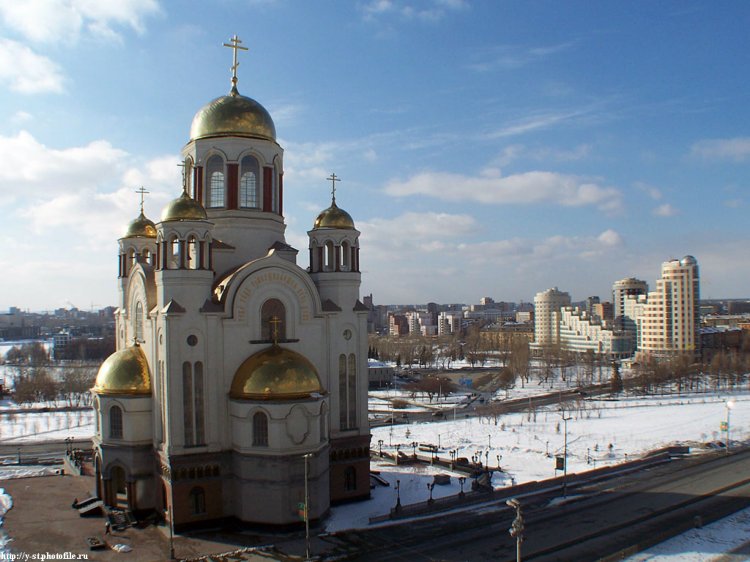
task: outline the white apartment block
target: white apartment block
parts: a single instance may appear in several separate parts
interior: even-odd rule
[[[568,293],[559,291],[557,287],[535,294],[534,304],[535,308],[534,314],[535,320],[535,339],[534,346],[538,347],[555,344],[559,342],[559,315],[557,314],[562,308],[571,304],[571,299]]]
[[[696,353],[700,350],[699,319],[699,269],[696,259],[691,256],[686,256],[680,260],[671,260],[662,264],[661,277],[656,283],[656,289],[649,293],[638,323],[638,349],[640,354],[656,356],[687,352]]]
[[[613,357],[626,357],[632,354],[632,350],[628,344],[629,339],[626,335],[616,334],[611,327],[597,319],[590,316],[588,312],[577,307],[566,306],[556,313],[559,320],[559,342],[565,349],[577,353],[583,353],[590,351],[596,354],[605,355]]]
[[[438,324],[438,335],[448,335],[460,332],[463,317],[463,313],[457,312],[444,311],[439,313]]]

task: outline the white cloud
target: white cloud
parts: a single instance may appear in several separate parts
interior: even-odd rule
[[[16,124],[20,124],[28,122],[33,120],[33,115],[25,111],[17,111],[12,115],[10,119],[11,123]]]
[[[416,195],[425,195],[448,201],[473,201],[486,204],[536,204],[547,203],[570,207],[586,206],[590,205],[608,211],[616,211],[622,206],[621,193],[613,187],[603,187],[586,179],[575,176],[543,171],[532,171],[503,177],[493,170],[482,176],[471,176],[442,172],[425,172],[415,175],[405,181],[393,180],[385,186],[385,193],[395,197],[402,197]]]
[[[25,45],[9,39],[0,38],[0,82],[7,83],[11,90],[21,93],[32,94],[46,92],[53,92],[58,93],[63,91],[63,77],[60,67],[48,58],[37,54]]]
[[[408,212],[391,219],[375,218],[358,225],[360,229],[365,235],[370,243],[379,244],[383,242],[398,245],[409,245],[416,242],[434,241],[436,239],[454,239],[458,237],[464,237],[477,230],[478,226],[474,218],[468,215],[430,212],[424,213]]]
[[[123,169],[121,166],[128,153],[114,147],[108,142],[103,140],[94,141],[84,146],[61,149],[53,149],[42,144],[26,131],[22,131],[14,136],[0,136],[0,185],[6,194],[15,195],[23,194],[27,197],[43,197],[67,189],[73,190],[91,188],[104,183],[115,173]]]
[[[655,187],[643,182],[635,182],[634,186],[641,191],[645,193],[653,200],[657,201],[661,199],[662,195],[661,190]]]
[[[144,18],[160,13],[161,9],[157,0],[125,0],[107,1],[85,0],[0,0],[0,14],[6,26],[14,30],[35,43],[75,42],[83,32],[110,39],[119,37],[114,27],[128,27],[140,34],[145,31]]]
[[[576,43],[567,42],[554,45],[530,47],[514,45],[501,45],[493,47],[478,55],[482,59],[469,65],[470,69],[480,72],[515,69],[528,65],[569,49]]]
[[[588,144],[582,144],[570,149],[561,149],[553,147],[529,147],[519,144],[506,146],[494,161],[501,166],[506,166],[515,161],[522,159],[540,162],[566,162],[582,160],[588,157],[591,152],[592,147]]]
[[[729,160],[738,162],[750,159],[750,137],[736,137],[727,139],[708,139],[699,141],[693,144],[691,151],[692,155],[708,160]]]
[[[470,6],[466,0],[427,0],[427,2],[417,2],[405,0],[372,0],[362,6],[364,18],[369,21],[388,16],[396,16],[404,20],[419,20],[429,22],[440,21],[450,13],[462,10]]]
[[[661,205],[660,205],[653,210],[653,215],[661,217],[670,217],[674,216],[678,214],[678,210],[670,204],[666,203]]]

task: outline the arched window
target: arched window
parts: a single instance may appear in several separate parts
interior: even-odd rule
[[[208,190],[208,207],[211,208],[225,207],[225,183],[224,164],[223,159],[219,156],[213,156],[209,158],[206,167],[206,175]]]
[[[118,406],[112,406],[109,411],[109,437],[115,439],[123,439],[123,416],[122,409]]]
[[[346,491],[354,491],[357,489],[357,485],[356,470],[353,466],[350,466],[345,469],[344,474],[344,487]]]
[[[346,356],[342,353],[339,357],[339,417],[340,429],[344,430],[349,428],[348,415],[348,407],[347,403],[348,397],[347,388],[346,365]]]
[[[356,358],[354,354],[350,354],[348,360],[347,376],[348,398],[348,414],[350,427],[357,427],[357,397],[356,393],[357,381],[357,373]]]
[[[349,243],[345,241],[341,244],[342,260],[341,268],[343,271],[347,271],[351,270],[351,248]]]
[[[268,419],[266,414],[262,412],[256,412],[253,417],[253,446],[264,447],[268,447]]]
[[[190,362],[183,362],[183,383],[182,387],[183,393],[183,413],[184,437],[185,446],[191,446],[195,445],[195,441],[193,421],[193,397],[192,368]]]
[[[203,367],[202,362],[195,362],[193,371],[194,395],[195,410],[194,408],[195,420],[195,431],[196,445],[201,445],[205,444],[204,414]]]
[[[272,176],[272,211],[279,214],[280,208],[279,178],[279,174],[275,164],[274,166]]]
[[[190,491],[189,496],[189,500],[191,512],[192,515],[200,515],[206,513],[205,492],[202,487],[195,487]]]
[[[141,301],[137,301],[135,308],[134,317],[134,325],[135,337],[138,342],[143,341],[144,331],[144,320],[143,305]]]
[[[260,183],[259,164],[257,159],[252,156],[244,156],[241,161],[240,180],[239,203],[240,208],[260,208]]]
[[[269,299],[262,304],[261,313],[261,339],[268,341],[284,341],[286,338],[286,313],[284,305],[279,299]]]
[[[324,271],[333,271],[335,268],[335,256],[336,248],[331,240],[325,243],[325,258]]]

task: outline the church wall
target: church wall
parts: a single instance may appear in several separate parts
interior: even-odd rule
[[[234,514],[243,521],[284,525],[299,523],[298,504],[304,502],[304,459],[302,455],[267,456],[243,455],[235,452],[233,465],[234,479]],[[329,511],[329,478],[327,462],[328,448],[324,447],[309,460],[308,471],[308,485],[310,500],[309,519],[318,519]]]

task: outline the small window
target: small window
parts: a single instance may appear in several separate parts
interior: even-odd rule
[[[194,515],[200,515],[206,513],[205,492],[202,487],[194,487],[190,492],[189,497],[189,501],[191,509],[191,513]]]
[[[110,408],[109,417],[110,438],[117,439],[123,439],[123,420],[122,409],[118,406],[114,406]]]
[[[253,446],[266,447],[268,446],[268,419],[265,413],[257,412],[253,417]]]

